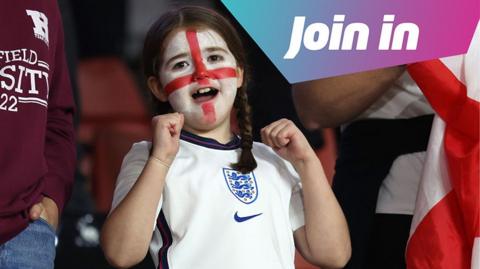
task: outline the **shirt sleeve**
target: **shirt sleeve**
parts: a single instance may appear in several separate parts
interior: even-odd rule
[[[304,214],[303,195],[301,183],[298,183],[293,189],[290,204],[289,212],[292,231],[294,231],[301,227],[305,224]]]
[[[48,169],[44,179],[44,188],[42,194],[54,200],[58,207],[60,214],[63,210],[64,204],[67,202],[70,196],[73,183],[76,160],[76,148],[73,121],[74,105],[64,50],[63,31],[59,13],[57,9],[58,19],[56,29],[57,30],[55,47],[52,47],[53,51],[52,62],[53,71],[50,74],[50,85],[48,95],[48,105],[46,129],[45,144],[44,152]]]
[[[303,191],[301,182],[298,174],[290,163],[284,160],[283,161],[287,176],[290,178],[292,185],[292,190],[290,200],[289,211],[289,215],[291,226],[292,231],[294,231],[301,227],[305,224],[304,212],[303,195]]]
[[[151,143],[143,141],[145,142],[135,143],[127,154],[124,158],[119,175],[118,175],[114,192],[113,197],[112,205],[110,213],[118,206],[132,188],[139,177],[148,160],[150,151]],[[161,197],[157,209],[156,215],[158,218],[163,201],[163,197]],[[153,223],[152,230],[156,229],[155,228],[155,223]]]

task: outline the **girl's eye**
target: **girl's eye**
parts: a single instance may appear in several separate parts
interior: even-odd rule
[[[188,65],[189,64],[185,61],[180,61],[182,62],[175,63],[172,68],[174,70],[179,70],[187,67]]]
[[[214,54],[215,55],[212,55],[208,56],[207,60],[209,61],[207,62],[211,62],[213,63],[218,62],[223,60],[223,56]]]

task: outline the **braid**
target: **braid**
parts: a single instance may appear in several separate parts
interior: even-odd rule
[[[246,86],[244,85],[238,89],[237,95],[235,99],[234,106],[237,111],[237,120],[240,131],[241,142],[241,146],[242,150],[237,163],[233,164],[233,168],[243,173],[248,173],[254,170],[257,166],[255,159],[252,152],[253,138],[252,132],[251,115],[251,111],[250,107],[248,103],[248,99],[246,91]]]

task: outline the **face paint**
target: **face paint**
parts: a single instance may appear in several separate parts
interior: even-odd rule
[[[202,104],[202,109],[205,117],[208,123],[212,123],[215,122],[216,118],[215,114],[215,110],[214,106],[210,103],[204,103],[206,104]]]
[[[195,66],[195,70],[193,74],[193,79],[199,83],[201,85],[208,85],[208,79],[210,75],[207,70],[207,69],[204,64],[202,59],[201,52],[198,40],[196,31],[194,30],[187,30],[186,33],[187,38],[191,53],[192,58]]]
[[[186,37],[188,44],[189,52],[191,56],[192,62],[195,68],[192,73],[175,79],[166,84],[165,88],[165,92],[169,95],[176,90],[183,88],[183,87],[193,83],[197,83],[204,86],[208,84],[208,79],[215,79],[234,78],[237,76],[235,68],[229,67],[225,67],[214,69],[208,70],[203,61],[200,46],[197,35],[197,31],[193,30],[186,30]]]
[[[195,124],[195,122],[210,125],[229,116],[237,90],[237,66],[236,61],[222,37],[214,31],[210,30],[197,31],[188,29],[176,32],[172,36],[166,46],[160,71],[160,81],[168,95],[168,99],[174,110],[185,115],[186,123]],[[205,91],[217,94],[201,94]]]

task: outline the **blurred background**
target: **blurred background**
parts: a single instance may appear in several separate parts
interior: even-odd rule
[[[99,235],[102,224],[110,208],[115,182],[123,158],[134,142],[150,139],[150,120],[153,114],[141,67],[141,53],[144,37],[150,25],[164,12],[173,6],[184,5],[199,5],[211,7],[231,19],[241,34],[247,51],[253,76],[249,91],[249,96],[253,111],[254,134],[255,140],[259,141],[259,129],[277,119],[288,118],[300,125],[291,100],[290,85],[218,0],[198,0],[194,1],[164,0],[58,0],[63,18],[67,58],[78,110],[76,121],[78,141],[78,164],[72,197],[63,214],[57,247],[56,268],[111,268],[105,260],[99,245]],[[328,129],[318,132],[308,132],[302,129],[321,160],[325,171],[331,181],[336,155],[337,130]],[[316,268],[303,260],[297,254],[296,269],[311,269]],[[134,268],[154,268],[153,264],[148,254],[144,261]]]

